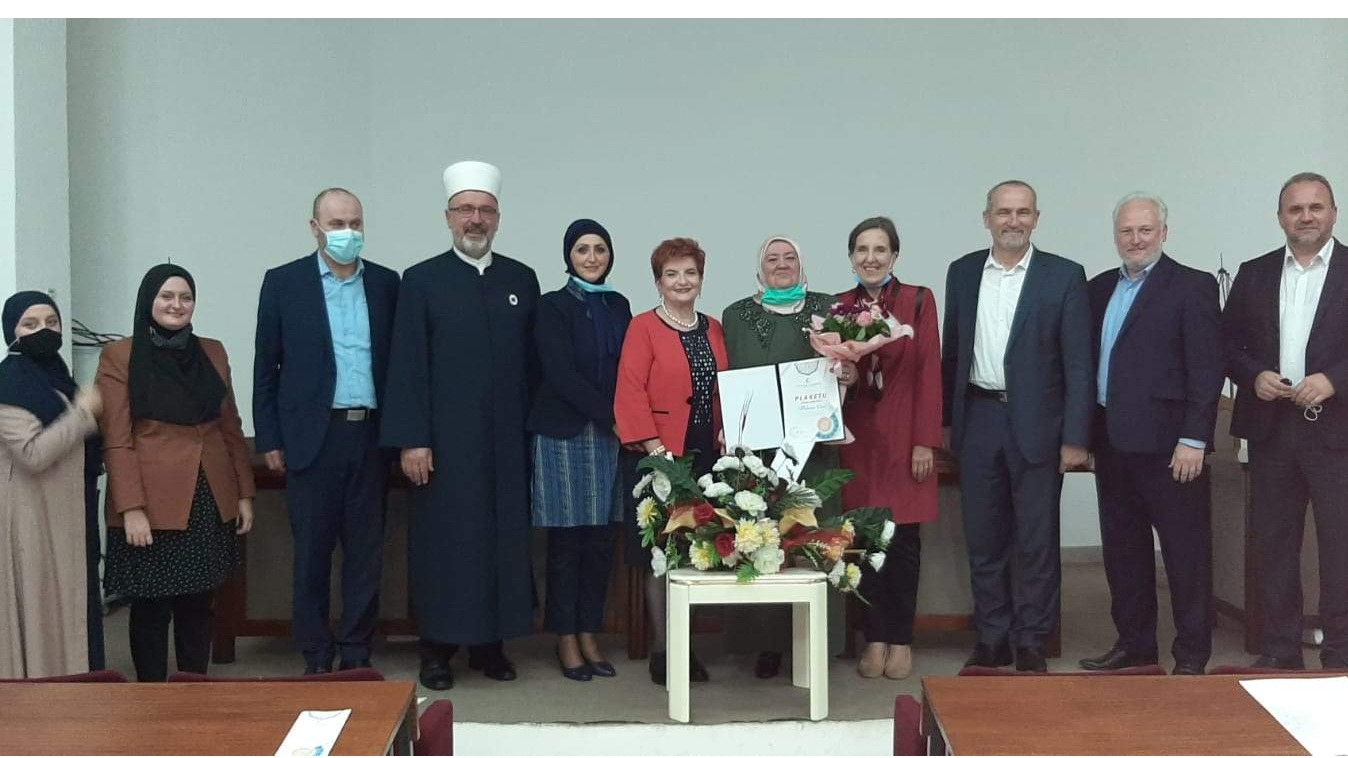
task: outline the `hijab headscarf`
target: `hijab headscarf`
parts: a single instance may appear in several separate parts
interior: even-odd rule
[[[594,329],[601,364],[609,360],[615,361],[621,350],[623,336],[619,330],[604,299],[605,293],[614,292],[613,288],[604,283],[614,264],[616,256],[609,233],[600,223],[591,219],[578,219],[569,225],[564,235],[563,248],[563,257],[570,280],[568,285],[586,304],[589,317]],[[571,251],[578,240],[586,234],[593,234],[602,238],[610,253],[608,267],[597,283],[586,282],[576,271],[571,261]]]
[[[798,314],[805,306],[805,296],[808,291],[808,283],[803,263],[803,257],[799,245],[789,238],[778,236],[774,236],[767,239],[761,246],[757,259],[757,293],[754,298],[764,309],[770,312],[785,315]],[[770,246],[777,241],[785,242],[796,252],[800,268],[800,282],[795,291],[771,290],[763,279],[763,266]]]
[[[35,415],[44,427],[56,420],[67,408],[67,401],[74,398],[76,384],[66,364],[59,353],[46,356],[35,356],[22,353],[12,346],[8,355],[0,364],[0,403],[22,408]],[[21,291],[6,299],[0,319],[6,344],[13,345],[16,341],[15,330],[24,313],[34,305],[49,305],[61,319],[59,308],[45,292]]]
[[[157,324],[152,317],[153,304],[163,284],[172,277],[183,277],[195,297],[196,291],[194,280],[189,272],[175,264],[159,264],[147,271],[139,287],[135,309],[128,381],[131,415],[134,420],[153,420],[182,425],[195,425],[217,418],[225,395],[224,382],[188,325],[178,330],[169,330]]]

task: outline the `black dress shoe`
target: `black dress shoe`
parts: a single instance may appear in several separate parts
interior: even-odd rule
[[[1047,663],[1042,648],[1035,646],[1016,647],[1015,658],[1015,667],[1017,671],[1047,673]]]
[[[306,663],[304,674],[306,676],[331,673],[333,671],[331,664],[326,664]]]
[[[1171,672],[1174,675],[1205,675],[1205,667],[1201,664],[1177,662]]]
[[[764,679],[768,679],[776,677],[780,670],[783,656],[780,652],[763,651],[759,653],[754,668],[754,673],[757,678]]]
[[[989,645],[982,643],[978,643],[964,665],[967,667],[974,666],[989,668],[995,668],[1010,665],[1013,661],[1011,650],[1008,643],[1004,642],[997,645]]]
[[[363,659],[349,660],[343,659],[339,666],[339,670],[343,671],[355,669],[372,668],[371,660],[368,657]]]
[[[1158,656],[1136,655],[1116,646],[1100,656],[1081,659],[1079,663],[1080,668],[1089,671],[1115,670],[1140,666],[1153,665],[1158,663]]]
[[[1255,661],[1250,664],[1250,668],[1261,669],[1302,670],[1306,667],[1303,658],[1299,653],[1291,656],[1282,656],[1260,655]]]
[[[586,663],[589,668],[592,675],[602,677],[615,677],[617,673],[615,668],[612,663],[606,660],[591,661],[586,658]]]
[[[650,656],[648,665],[649,673],[652,683],[664,687],[667,682],[667,660],[665,652],[653,653]]]
[[[592,673],[590,665],[583,662],[580,666],[574,667],[567,667],[561,656],[559,648],[556,654],[561,671],[564,677],[576,681],[587,682],[592,680]]]
[[[419,677],[421,684],[429,689],[436,690],[447,690],[452,688],[454,684],[453,675],[447,660],[428,659],[421,662]]]

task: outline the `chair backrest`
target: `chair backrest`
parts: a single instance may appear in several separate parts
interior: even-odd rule
[[[451,701],[443,699],[431,702],[419,718],[418,724],[420,736],[413,744],[413,755],[442,756],[453,756],[453,706]]]
[[[1082,671],[1045,672],[1019,671],[1012,669],[972,666],[965,667],[959,671],[959,676],[1150,676],[1165,675],[1165,669],[1157,664],[1096,672]]]
[[[901,694],[896,697],[893,721],[893,754],[897,756],[918,756],[927,754],[925,742],[921,733],[921,705],[912,695]]]
[[[4,683],[127,683],[127,678],[119,672],[114,670],[98,670],[82,673],[47,677],[24,679],[0,679]]]
[[[359,668],[320,674],[276,677],[219,677],[184,671],[173,672],[167,680],[172,683],[229,682],[326,682],[385,681],[384,676],[375,668]]]

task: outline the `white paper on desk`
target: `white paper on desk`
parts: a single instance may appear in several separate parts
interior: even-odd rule
[[[325,756],[329,755],[351,713],[351,709],[333,711],[301,711],[274,756]]]
[[[1240,685],[1312,755],[1348,755],[1348,720],[1344,719],[1344,706],[1348,701],[1348,677],[1307,677],[1303,678],[1241,680]]]

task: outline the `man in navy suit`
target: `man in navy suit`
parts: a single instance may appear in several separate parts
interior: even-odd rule
[[[943,349],[944,417],[951,433],[951,449],[959,456],[964,524],[969,556],[978,642],[966,665],[1003,666],[1011,664],[1013,646],[1017,670],[1046,671],[1043,640],[1058,624],[1060,600],[1059,505],[1063,471],[1086,463],[1093,401],[1090,343],[1090,315],[1082,266],[1033,247],[1030,239],[1039,217],[1036,193],[1026,182],[1014,180],[995,185],[988,193],[983,220],[992,237],[992,247],[967,254],[950,265],[947,278]]]
[[[1218,398],[1224,378],[1217,281],[1212,275],[1177,263],[1162,251],[1168,233],[1166,204],[1158,197],[1136,192],[1121,199],[1113,212],[1114,239],[1122,265],[1096,276],[1088,285],[1093,320],[1097,399],[1093,446],[1105,571],[1111,594],[1111,614],[1119,636],[1109,652],[1079,661],[1086,670],[1111,670],[1158,663],[1157,606],[1153,527],[1160,538],[1177,634],[1172,648],[1175,674],[1202,674],[1211,653],[1212,575],[1209,477],[1204,469],[1204,456],[1213,438]]]
[[[305,674],[329,672],[339,651],[341,669],[369,667],[371,641],[378,621],[387,474],[390,461],[379,451],[377,414],[382,402],[399,281],[396,272],[361,258],[364,231],[362,203],[348,190],[331,187],[314,198],[310,229],[317,242],[317,252],[266,272],[261,290],[256,334],[253,408],[257,447],[273,472],[284,472],[294,546],[293,633],[305,659]],[[329,627],[330,572],[336,544],[342,544],[342,612],[336,636]]]
[[[1323,175],[1303,172],[1288,179],[1278,197],[1278,221],[1286,237],[1286,245],[1242,264],[1233,285],[1224,315],[1224,337],[1228,374],[1238,387],[1230,433],[1248,441],[1251,479],[1251,529],[1259,592],[1265,616],[1264,636],[1255,668],[1304,669],[1301,648],[1302,595],[1300,581],[1300,556],[1307,500],[1313,503],[1319,551],[1320,615],[1324,636],[1320,657],[1323,668],[1348,669],[1348,477],[1348,411],[1335,390],[1348,387],[1348,248],[1332,236],[1337,214],[1332,187]]]

